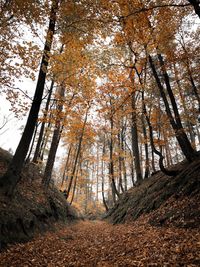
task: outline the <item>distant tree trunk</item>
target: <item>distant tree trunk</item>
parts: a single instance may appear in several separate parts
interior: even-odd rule
[[[29,151],[28,156],[27,156],[25,161],[26,163],[30,161],[30,159],[33,149],[34,144],[36,137],[37,131],[39,124],[40,123],[37,123],[35,128],[33,137],[31,142],[31,146]]]
[[[104,179],[105,181],[104,176],[104,162],[103,158],[105,154],[105,139],[104,141],[102,151],[101,167],[102,181],[102,198],[104,206],[107,212],[109,209],[105,199],[104,184],[105,183]]]
[[[126,164],[125,159],[127,150],[126,152],[126,140],[125,136],[126,130],[126,126],[123,121],[122,123],[122,127],[120,137],[121,135],[121,147],[122,155],[121,160],[122,166],[123,176],[124,186],[124,190],[122,190],[122,192],[127,191],[127,179]],[[125,154],[125,158],[124,156]]]
[[[69,195],[71,188],[74,177],[76,170],[79,156],[80,156],[82,141],[85,129],[85,128],[87,121],[88,114],[90,106],[87,109],[84,121],[83,126],[79,140],[78,146],[75,159],[74,164],[71,175],[70,174],[69,184],[67,189],[66,198],[70,197],[69,196]]]
[[[47,188],[48,186],[50,181],[56,155],[56,154],[61,136],[61,135],[64,125],[62,125],[62,121],[61,116],[63,108],[64,99],[65,89],[63,85],[61,85],[59,95],[60,99],[59,100],[60,103],[58,104],[57,111],[58,111],[55,128],[54,131],[50,149],[46,165],[44,173],[43,182],[43,183]],[[75,95],[76,94],[73,94],[69,102],[68,106],[71,106],[72,101]]]
[[[154,153],[159,156],[159,166],[162,172],[166,174],[166,175],[173,176],[174,176],[178,174],[177,171],[170,171],[165,168],[163,164],[163,162],[164,158],[161,152],[157,150],[154,144],[153,135],[153,130],[150,119],[149,118],[147,114],[146,106],[144,100],[144,94],[142,95],[143,105],[143,110],[149,129],[149,137],[153,153]]]
[[[120,192],[120,189],[123,193],[124,191],[124,189],[122,183],[122,163],[121,148],[121,142],[120,133],[118,133],[118,143],[119,155],[118,164],[119,164],[118,168],[119,176],[118,191]]]
[[[165,145],[165,149],[166,153],[165,153],[167,161],[167,166],[171,166],[173,164],[172,160],[171,151],[169,145],[168,137],[166,131],[164,130],[164,126],[163,129],[163,136]]]
[[[53,125],[52,123],[53,115],[54,114],[50,113],[49,120],[44,132],[40,148],[38,158],[39,156],[38,160],[43,161],[47,145],[50,140],[51,131],[52,133],[53,131]],[[52,103],[52,106],[51,104],[50,109],[52,109],[54,105],[54,103]]]
[[[99,165],[98,167],[99,163],[99,147],[97,142],[97,156],[96,171],[96,198],[97,202],[99,198],[98,196],[99,188],[99,167],[98,169]]]
[[[78,176],[79,169],[81,169],[81,156],[79,159],[79,166],[76,171],[74,182],[73,191],[72,190],[72,195],[70,203],[71,206],[72,204],[74,199],[76,187]]]
[[[141,77],[141,75],[136,67],[136,65],[134,68],[138,77],[140,85],[142,86],[142,118],[141,118],[143,134],[145,143],[145,171],[144,178],[148,178],[150,171],[150,163],[149,156],[148,141],[147,132],[145,123],[145,119],[147,115],[146,104],[145,106],[144,95],[144,83]],[[151,163],[153,172],[155,172],[156,171],[155,166],[155,162],[153,148],[151,144],[153,143],[151,141],[150,143],[152,151],[152,161]],[[146,80],[146,70],[145,72],[145,76],[144,80]]]
[[[51,8],[49,25],[45,44],[43,54],[42,60],[40,66],[39,74],[34,97],[25,128],[18,146],[10,164],[7,171],[0,179],[0,186],[5,195],[12,196],[17,183],[20,180],[21,176],[20,176],[24,163],[30,144],[34,131],[36,123],[37,123],[38,115],[42,99],[46,77],[49,60],[49,52],[50,52],[54,34],[56,18],[56,13],[58,8],[59,0],[52,1],[52,6]]]
[[[155,172],[156,172],[156,167],[154,154],[152,144],[151,146],[151,142],[150,141],[151,149],[151,155],[152,159],[151,157],[151,163],[152,171]],[[150,135],[150,134],[149,133],[149,135]]]
[[[61,118],[61,114],[63,109],[63,103],[65,92],[65,88],[62,84],[61,87],[59,89],[59,97],[57,109],[58,114],[57,115],[55,127],[53,134],[53,136],[49,153],[46,165],[42,182],[45,186],[47,188],[51,179],[51,176],[55,159],[57,150],[59,144],[62,126]]]
[[[65,179],[66,173],[66,171],[68,167],[70,155],[71,155],[72,145],[71,143],[68,151],[68,152],[66,161],[63,173],[62,177],[61,188],[63,185],[64,181],[66,178]]]
[[[35,151],[34,156],[32,161],[35,163],[37,163],[38,159],[41,146],[42,141],[44,134],[45,125],[47,116],[47,113],[49,109],[49,105],[50,103],[51,97],[53,90],[54,84],[54,80],[52,80],[48,96],[47,101],[45,107],[44,118],[42,122],[39,135]]]
[[[131,149],[127,143],[125,138],[124,142],[125,144],[125,145],[128,150],[126,151],[129,151],[130,159],[131,157],[130,161],[129,165],[131,165],[129,167],[131,171],[131,177],[132,185],[135,186],[134,176],[135,178],[134,171],[133,156],[132,150]]]
[[[187,124],[190,137],[190,141],[191,141],[193,147],[195,148],[196,146],[195,141],[195,137],[194,132],[192,126],[192,124],[190,120],[189,114],[186,103],[185,99],[183,95],[182,90],[180,83],[180,80],[179,79],[177,70],[175,65],[174,63],[174,68],[175,78],[177,85],[180,97],[181,102],[183,107],[184,113],[186,117],[186,124]],[[200,110],[200,99],[198,100],[199,106],[199,112]]]
[[[151,56],[149,54],[149,60],[152,71],[157,84],[162,98],[165,105],[166,112],[168,116],[170,123],[172,127],[175,132],[175,135],[183,153],[188,161],[190,162],[194,160],[197,156],[197,155],[196,151],[192,148],[190,141],[189,141],[185,132],[183,128],[178,110],[172,90],[170,84],[168,75],[165,69],[165,66],[161,55],[159,54],[158,56],[160,64],[162,69],[167,91],[172,105],[175,116],[175,120],[173,117],[167,97],[163,86],[158,75],[154,64]]]
[[[136,174],[136,180],[138,184],[140,184],[142,180],[142,176],[140,162],[139,152],[138,141],[138,137],[137,122],[136,109],[136,105],[135,100],[136,102],[135,96],[135,92],[133,92],[131,98],[132,109],[131,120],[131,132],[132,148],[134,159],[135,168]]]
[[[51,135],[51,131],[53,131],[53,126],[51,122],[49,122],[45,130],[45,131],[41,145],[39,153],[39,160],[42,162],[44,158],[46,150],[47,150],[46,148],[48,143],[49,143]]]
[[[114,124],[113,119],[113,115],[111,115],[110,118],[111,133],[110,137],[109,152],[110,152],[109,155],[109,161],[110,159],[109,166],[109,176],[111,180],[111,183],[112,195],[114,203],[116,203],[116,196],[119,197],[120,197],[120,195],[117,189],[114,176],[114,171],[113,154],[113,130]]]
[[[144,113],[142,113],[142,117],[141,119],[142,123],[142,127],[144,139],[145,144],[144,142],[145,156],[145,168],[144,179],[148,178],[149,174],[149,158],[148,143],[147,132],[145,122]]]

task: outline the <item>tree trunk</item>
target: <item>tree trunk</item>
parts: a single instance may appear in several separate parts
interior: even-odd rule
[[[133,92],[131,102],[132,106],[132,110],[131,119],[132,120],[131,125],[131,134],[132,144],[132,148],[134,159],[135,168],[136,172],[136,180],[138,184],[140,184],[142,180],[141,168],[140,163],[139,151],[138,142],[137,122],[136,112],[135,93],[136,92]]]
[[[40,149],[39,154],[39,160],[42,162],[44,158],[45,153],[47,145],[50,140],[51,131],[53,131],[52,127],[53,129],[53,127],[51,122],[49,122],[45,130],[45,134],[44,134]]]
[[[186,117],[186,124],[187,124],[190,137],[190,139],[191,143],[195,150],[196,147],[195,140],[194,130],[193,132],[192,124],[190,120],[189,114],[186,103],[185,99],[183,95],[182,90],[180,83],[180,82],[177,71],[175,64],[174,63],[174,68],[175,78],[179,93],[181,102],[182,104],[184,113]],[[199,111],[200,109],[200,101],[199,103]]]
[[[39,123],[37,123],[35,128],[34,133],[32,140],[30,149],[28,153],[28,157],[27,155],[25,162],[27,162],[25,163],[30,162],[30,158],[33,150],[34,144],[36,137],[38,127]]]
[[[54,131],[50,149],[46,165],[42,182],[45,186],[47,188],[50,182],[53,168],[57,150],[59,144],[61,132],[62,124],[60,116],[62,112],[63,108],[63,100],[65,92],[65,87],[62,85],[61,84],[59,95],[59,103],[57,108],[58,114],[57,113],[56,123]]]
[[[25,128],[18,146],[10,164],[7,171],[0,179],[0,186],[5,195],[12,196],[15,188],[17,184],[21,177],[21,173],[24,163],[27,154],[37,121],[40,107],[42,100],[42,96],[43,94],[46,77],[49,60],[49,53],[51,49],[55,28],[56,14],[58,7],[59,0],[52,1],[52,6],[51,8],[49,25],[45,44],[43,54],[42,60],[40,66],[39,74],[34,97]]]
[[[130,165],[131,173],[131,177],[132,185],[135,186],[134,176],[135,178],[134,172],[133,157],[132,151],[128,144],[127,143],[125,139],[124,142],[125,140],[125,145],[127,148],[129,152],[131,159]]]
[[[99,165],[99,147],[97,142],[97,156],[96,171],[96,198],[97,202],[99,199],[98,195],[99,191],[99,167],[98,169]]]
[[[146,120],[149,128],[149,137],[153,153],[154,153],[159,156],[159,166],[161,170],[161,171],[167,175],[172,176],[174,176],[178,174],[177,171],[170,171],[165,168],[163,164],[164,157],[163,156],[161,152],[157,150],[154,144],[153,135],[153,131],[151,123],[149,118],[147,114],[146,106],[144,100],[144,94],[142,95],[143,105],[143,111],[145,115]]]
[[[112,114],[110,118],[111,132],[110,143],[109,147],[110,151],[109,157],[110,155],[109,161],[110,159],[109,166],[109,176],[111,180],[111,183],[112,195],[114,203],[116,203],[116,196],[119,197],[120,195],[118,191],[115,183],[114,172],[113,154],[113,126],[114,126]]]
[[[88,107],[86,113],[84,122],[81,134],[79,140],[77,151],[75,159],[73,168],[72,173],[70,177],[69,183],[66,195],[66,199],[67,197],[68,199],[69,195],[71,188],[74,176],[76,171],[78,160],[81,150],[82,141],[83,137],[86,124],[89,110],[90,107]]]
[[[149,56],[149,62],[155,79],[159,89],[160,93],[161,96],[165,105],[166,112],[168,116],[170,123],[172,127],[175,132],[175,135],[183,153],[188,161],[190,162],[194,160],[197,156],[197,155],[196,151],[192,148],[190,141],[189,141],[185,132],[182,126],[176,103],[174,97],[169,81],[169,78],[164,68],[164,64],[162,60],[161,55],[159,55],[159,61],[160,61],[163,72],[163,76],[165,80],[167,91],[170,98],[173,109],[175,116],[175,120],[173,117],[168,100],[167,99],[164,88],[157,73],[155,66],[152,59],[150,55]]]
[[[105,181],[104,176],[104,163],[103,158],[105,154],[105,139],[104,141],[102,151],[102,155],[101,166],[102,182],[102,198],[104,206],[107,212],[109,209],[105,199],[104,184],[105,183],[104,179]]]
[[[63,173],[62,177],[61,188],[63,186],[66,174],[66,171],[68,167],[70,155],[71,155],[72,145],[71,143],[68,151],[68,152],[66,161]]]
[[[118,144],[119,154],[118,165],[119,163],[118,167],[119,177],[118,190],[120,193],[120,189],[123,193],[124,191],[124,189],[122,183],[122,163],[121,148],[121,142],[120,133],[118,133]]]
[[[121,134],[121,150],[123,154],[123,156],[121,158],[122,167],[123,173],[124,189],[122,192],[127,191],[127,180],[126,165],[124,154],[126,157],[126,146],[123,144],[127,144],[126,143],[125,135],[126,127],[125,125],[122,125]]]
[[[142,117],[141,119],[142,123],[142,127],[144,139],[145,157],[145,170],[144,179],[148,178],[149,176],[149,158],[148,143],[147,132],[145,122],[144,113],[142,113]]]
[[[76,171],[74,182],[73,190],[71,199],[70,204],[71,206],[74,199],[76,187],[78,177],[79,168],[80,168],[81,170],[81,156],[79,159],[79,167]]]
[[[47,101],[45,107],[44,118],[42,122],[39,135],[35,151],[34,156],[32,161],[35,163],[37,163],[39,155],[40,150],[43,137],[44,133],[45,125],[46,121],[45,121],[47,117],[47,113],[49,109],[49,105],[50,103],[51,97],[53,90],[54,84],[54,80],[52,80],[48,96]]]

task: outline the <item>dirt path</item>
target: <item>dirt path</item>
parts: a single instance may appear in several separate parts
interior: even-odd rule
[[[56,267],[67,266],[65,267],[76,266],[94,267],[121,266],[191,266],[200,266],[200,236],[197,230],[189,230],[173,228],[155,228],[139,221],[130,225],[122,225],[114,226],[104,222],[96,221],[92,222],[84,221],[71,226],[65,227],[53,233],[47,233],[43,236],[38,237],[34,240],[25,244],[18,244],[10,247],[5,251],[0,254],[0,267],[20,267],[35,266]]]

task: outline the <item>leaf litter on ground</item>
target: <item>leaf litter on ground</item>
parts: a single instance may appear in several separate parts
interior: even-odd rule
[[[23,244],[10,245],[7,249],[0,254],[0,267],[26,267],[30,266],[59,267],[64,266],[68,267],[73,266],[82,266],[89,267],[95,266],[99,267],[116,266],[122,267],[129,266],[200,266],[200,234],[198,229],[190,229],[171,227],[154,227],[147,223],[148,217],[143,216],[135,222],[118,225],[113,225],[103,221],[83,221],[68,226],[58,227],[56,231],[52,232],[48,232],[39,236],[31,241]]]

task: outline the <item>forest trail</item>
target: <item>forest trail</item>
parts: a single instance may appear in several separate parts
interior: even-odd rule
[[[68,226],[63,227],[53,232],[49,232],[42,236],[36,238],[30,242],[23,244],[18,244],[10,246],[5,251],[0,254],[0,267],[17,267],[38,266],[59,267],[64,266],[68,267],[73,266],[97,267],[118,266],[199,266],[200,262],[200,235],[197,229],[189,229],[167,228],[161,227],[159,228],[153,227],[146,223],[145,219],[141,219],[131,224],[113,225],[106,222],[98,221],[84,221]]]

